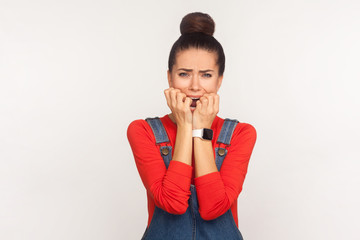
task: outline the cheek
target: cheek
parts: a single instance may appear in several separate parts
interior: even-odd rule
[[[172,87],[177,88],[179,89],[188,87],[189,83],[190,82],[183,79],[177,79],[175,78],[172,82]]]
[[[217,91],[217,82],[215,81],[205,81],[202,83],[202,87],[206,90],[206,92],[216,93]]]

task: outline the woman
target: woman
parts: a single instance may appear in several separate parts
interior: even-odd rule
[[[225,63],[225,56],[221,45],[213,36],[215,24],[211,17],[206,14],[197,12],[186,15],[180,24],[181,36],[174,44],[171,50],[168,63],[168,78],[169,88],[164,91],[167,103],[172,113],[159,118],[148,118],[144,120],[135,120],[128,126],[128,139],[131,146],[139,173],[147,192],[149,218],[147,227],[142,239],[243,239],[238,228],[237,205],[237,199],[242,189],[249,161],[256,139],[256,129],[248,123],[241,123],[236,120],[224,119],[217,116],[219,109],[219,98],[217,94],[222,82]]]

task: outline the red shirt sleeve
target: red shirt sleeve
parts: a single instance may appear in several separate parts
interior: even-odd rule
[[[128,140],[132,149],[138,171],[146,189],[150,194],[157,206],[166,211],[173,214],[184,214],[188,206],[188,200],[191,194],[190,189],[192,170],[192,166],[186,164],[178,161],[171,161],[167,170],[161,155],[160,155],[160,148],[156,144],[155,138],[151,128],[145,120],[135,120],[128,126],[127,133]]]
[[[203,219],[210,220],[217,218],[227,211],[237,199],[242,189],[242,187],[247,171],[249,160],[256,141],[256,131],[254,127],[247,123],[238,123],[233,134],[230,147],[228,147],[228,152],[221,167],[220,172],[214,172],[195,178],[195,183],[199,204],[199,212]]]

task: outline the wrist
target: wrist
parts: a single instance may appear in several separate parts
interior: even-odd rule
[[[198,117],[193,117],[193,123],[192,121],[193,129],[209,128],[210,129],[212,125],[214,119],[210,119],[208,118],[202,119]]]
[[[197,125],[193,125],[192,127],[193,131],[195,129],[203,129],[204,128],[211,129],[212,124],[195,124]]]
[[[177,134],[179,134],[179,133],[188,135],[192,136],[192,124],[180,124],[182,125],[177,125]]]

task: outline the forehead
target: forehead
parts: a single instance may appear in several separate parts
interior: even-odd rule
[[[180,68],[197,69],[201,70],[206,69],[213,69],[213,70],[217,69],[216,58],[217,58],[216,53],[201,49],[190,48],[190,49],[180,51],[177,55],[176,58],[175,64],[175,68]]]

